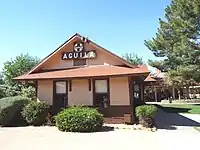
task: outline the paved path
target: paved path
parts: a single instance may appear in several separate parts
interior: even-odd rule
[[[200,127],[200,115],[186,114],[168,113],[164,112],[163,110],[159,109],[159,112],[155,118],[155,123],[157,128],[160,129],[174,130],[178,130],[186,132],[186,131],[191,132],[196,132],[193,127]]]
[[[194,149],[199,149],[199,142],[200,136],[199,132],[179,132],[179,130],[158,130],[157,132],[143,131],[121,130],[111,131],[107,132],[89,133],[67,133],[58,131],[56,127],[20,127],[16,128],[0,128],[0,149],[3,150],[68,150],[113,150],[111,149],[117,150],[130,149],[145,150],[149,149],[158,150],[168,150],[179,149],[183,150]]]
[[[191,114],[179,113],[181,115],[192,120],[197,122],[200,123],[200,114]]]

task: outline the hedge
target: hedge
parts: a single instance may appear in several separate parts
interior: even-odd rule
[[[0,125],[3,126],[17,126],[26,125],[26,123],[23,118],[21,114],[21,112],[24,106],[28,104],[30,101],[30,99],[26,97],[19,96],[15,96],[13,97],[7,97],[0,99]]]
[[[70,107],[72,108],[68,108],[62,111],[56,116],[55,115],[56,126],[57,126],[59,130],[69,132],[93,132],[100,131],[102,127],[103,123],[103,115],[99,113],[96,109],[92,108],[84,107]]]

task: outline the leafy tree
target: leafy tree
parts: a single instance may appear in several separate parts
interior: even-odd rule
[[[3,74],[4,86],[3,84],[4,91],[6,96],[12,96],[17,95],[21,93],[21,89],[25,87],[27,87],[30,85],[25,85],[17,82],[13,79],[16,77],[26,73],[31,69],[37,64],[39,63],[39,59],[35,57],[29,56],[31,55],[25,54],[26,55],[20,54],[22,55],[17,56],[14,60],[12,59],[4,63],[3,70]]]
[[[0,85],[2,85],[4,83],[3,78],[3,74],[4,73],[0,72]]]
[[[144,64],[142,57],[139,57],[137,54],[133,53],[126,53],[122,55],[122,58],[126,60],[132,64],[136,65],[140,65]]]
[[[160,61],[149,61],[152,66],[162,70],[163,71],[168,71],[169,79],[171,79],[172,85],[177,86],[184,86],[188,87],[190,85],[195,82],[200,82],[200,39],[199,41],[200,33],[200,0],[172,0],[171,4],[165,9],[165,19],[159,19],[160,26],[156,35],[152,40],[145,41],[145,45],[151,50],[156,57],[164,58]]]

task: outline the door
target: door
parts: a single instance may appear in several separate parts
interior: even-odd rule
[[[67,107],[68,103],[68,82],[66,81],[54,81],[53,87],[54,91],[53,90],[54,95],[53,102],[53,107],[54,113],[57,113],[62,110],[62,109]]]
[[[139,83],[133,83],[133,97],[136,104],[142,104],[143,102],[141,99],[141,84]]]
[[[109,101],[109,80],[107,79],[96,79],[93,81],[93,85],[94,91],[93,89],[94,95],[93,94],[94,98],[93,96],[94,101],[93,99],[93,104],[101,113],[105,115],[106,111],[105,113],[105,108],[107,108],[108,107],[110,102]]]

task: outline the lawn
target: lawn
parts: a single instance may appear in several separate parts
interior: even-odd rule
[[[159,107],[165,111],[171,113],[185,113],[196,114],[200,114],[200,104],[160,104]]]
[[[195,127],[193,128],[200,132],[200,127]]]

